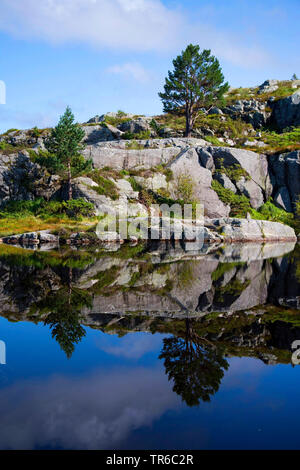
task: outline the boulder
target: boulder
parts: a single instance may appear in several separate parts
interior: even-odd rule
[[[284,197],[285,198],[281,201],[294,211],[295,209],[295,204],[299,197],[300,193],[300,151],[294,151],[289,153],[271,156],[269,159],[270,165],[270,170],[272,177],[274,188],[274,192],[275,198],[278,194],[280,191],[279,198]],[[291,207],[289,203],[289,199],[291,203]],[[286,188],[284,190],[280,188]],[[289,197],[287,197],[287,191]]]
[[[290,227],[280,223],[261,220],[256,220],[224,218],[216,221],[212,221],[219,229],[221,231],[225,241],[230,242],[253,242],[276,241],[296,241],[297,239],[294,230]]]
[[[231,167],[237,164],[245,170],[251,178],[266,194],[266,199],[269,197],[272,189],[268,169],[268,161],[265,155],[261,155],[248,150],[224,147],[216,147],[210,146],[204,149],[201,148],[197,149],[198,156],[201,163],[204,157],[207,161],[209,153],[211,155],[214,162],[215,168],[220,168],[221,164],[225,167]]]
[[[277,90],[278,88],[278,81],[279,80],[269,79],[259,86],[259,90],[258,93],[260,94],[267,93],[271,93]]]
[[[175,181],[180,175],[185,174],[190,175],[194,182],[194,194],[199,203],[203,204],[205,213],[209,217],[220,217],[227,216],[230,211],[230,207],[222,203],[215,192],[211,187],[212,177],[212,173],[208,170],[199,164],[199,157],[197,151],[192,148],[187,150],[183,150],[172,162],[167,165],[172,171],[174,175]]]
[[[135,134],[135,133],[139,133],[151,130],[150,123],[150,122],[152,118],[140,117],[139,118],[121,123],[117,128],[123,132],[129,132]]]
[[[300,126],[300,91],[297,92],[283,99],[278,100],[273,103],[272,108],[272,112],[271,119],[277,128],[281,131],[288,127],[293,126]]]
[[[114,134],[111,129],[110,129],[106,126],[96,125],[98,126],[81,126],[85,133],[84,142],[85,143],[89,145],[94,144],[95,144],[99,142],[108,141],[114,140],[115,138]]]
[[[236,187],[239,189],[240,193],[244,195],[250,199],[250,203],[251,205],[254,209],[258,209],[260,207],[264,204],[264,197],[262,189],[251,179],[247,179],[243,177],[236,183]]]
[[[225,174],[219,173],[218,172],[214,175],[214,179],[218,181],[225,189],[229,189],[234,193],[238,192],[236,187],[232,182]]]
[[[289,192],[286,186],[283,186],[279,188],[274,197],[274,202],[276,206],[288,212],[292,212],[292,206],[290,197]]]

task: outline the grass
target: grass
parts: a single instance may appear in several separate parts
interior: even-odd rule
[[[225,167],[224,164],[224,159],[222,158],[223,159],[219,159],[218,164],[219,164],[219,168],[217,168],[216,172],[221,174],[225,174],[228,178],[236,183],[237,182],[243,177],[247,180],[251,179],[250,176],[244,168],[242,168],[240,164],[236,163],[236,164]]]
[[[98,194],[107,196],[114,200],[118,199],[119,195],[119,192],[117,187],[115,183],[110,179],[102,175],[103,172],[99,170],[93,170],[93,171],[87,174],[87,176],[93,180],[94,182],[98,184],[98,187],[92,187],[92,189],[96,191]],[[111,172],[108,174],[112,174]]]
[[[281,99],[291,95],[291,94],[295,93],[296,89],[291,88],[291,81],[282,81],[278,83],[278,89],[272,92],[265,93],[259,94],[259,88],[257,87],[252,89],[250,88],[237,88],[228,93],[226,99],[226,104],[229,105],[233,104],[237,100],[247,100],[254,99],[262,102],[268,100],[272,95],[277,99]]]
[[[53,201],[48,203],[42,199],[38,199],[34,201],[23,201],[13,202],[7,205],[0,213],[0,237],[41,230],[50,230],[57,231],[63,228],[69,228],[70,232],[79,231],[86,231],[95,217],[87,216],[93,208],[92,205],[81,200],[75,200],[64,202]],[[81,216],[78,210],[84,215],[86,216]],[[84,212],[87,207],[88,212]]]
[[[239,195],[234,193],[230,190],[225,188],[217,181],[213,179],[212,183],[212,187],[218,195],[221,201],[225,204],[229,204],[231,208],[230,217],[245,218],[248,212],[252,218],[258,220],[267,220],[282,223],[291,226],[295,229],[295,222],[294,215],[283,210],[277,207],[273,204],[272,200],[268,200],[263,206],[256,210],[251,207],[250,200],[244,195]]]

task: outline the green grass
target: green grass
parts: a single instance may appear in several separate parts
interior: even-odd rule
[[[94,182],[98,184],[98,187],[92,187],[92,189],[96,191],[98,194],[107,196],[114,200],[118,199],[119,195],[119,193],[118,189],[116,185],[111,179],[107,178],[101,175],[102,171],[100,170],[93,170],[93,171],[87,174],[87,176],[93,180]]]
[[[17,234],[47,229],[59,231],[62,227],[70,227],[70,231],[76,231],[87,230],[90,222],[93,218],[94,208],[92,204],[88,203],[82,199],[67,201],[55,201],[47,202],[41,198],[33,201],[23,201],[11,202],[4,207],[0,212],[0,236],[2,237]]]
[[[231,208],[230,217],[245,218],[248,212],[252,218],[258,220],[267,220],[282,223],[290,226],[295,227],[295,220],[293,214],[277,207],[273,204],[272,200],[268,200],[263,206],[256,210],[251,207],[250,200],[244,195],[239,195],[234,193],[230,190],[225,188],[217,181],[213,179],[212,183],[212,187],[216,192],[221,201],[225,204],[229,204]]]
[[[291,88],[291,81],[282,81],[278,83],[278,89],[272,92],[265,93],[259,94],[259,87],[253,89],[249,88],[237,88],[228,93],[226,99],[226,104],[229,105],[233,104],[237,100],[247,100],[254,99],[260,101],[267,101],[272,95],[277,99],[281,99],[291,95],[291,94],[295,93],[296,89]]]

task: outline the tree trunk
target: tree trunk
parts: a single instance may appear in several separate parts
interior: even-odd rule
[[[192,125],[192,117],[189,109],[187,107],[186,112],[186,125],[185,136],[187,137],[191,137]]]
[[[71,200],[73,196],[72,185],[72,181],[71,168],[71,164],[72,163],[68,162],[68,199]]]

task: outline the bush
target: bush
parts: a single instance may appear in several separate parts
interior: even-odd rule
[[[189,203],[193,202],[195,198],[194,193],[195,187],[195,183],[192,177],[188,174],[182,174],[177,177],[175,184],[178,199],[182,200],[185,203]]]
[[[99,170],[95,170],[90,173],[87,176],[92,179],[92,180],[98,184],[98,187],[94,187],[91,189],[94,189],[98,194],[103,195],[104,195],[113,199],[114,200],[118,199],[119,193],[118,189],[115,183],[110,179],[108,179],[102,176]]]
[[[62,210],[68,217],[77,219],[81,217],[92,217],[94,214],[94,208],[93,204],[88,202],[81,198],[79,199],[74,199],[62,202]]]

